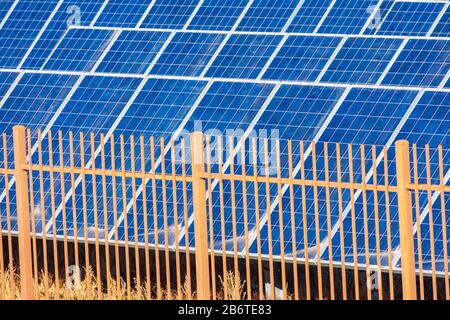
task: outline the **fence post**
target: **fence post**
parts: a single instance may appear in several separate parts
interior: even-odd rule
[[[395,146],[396,158],[397,186],[398,209],[399,217],[400,241],[401,257],[402,279],[403,300],[417,300],[416,284],[415,263],[413,228],[412,215],[411,192],[409,189],[409,185],[411,180],[410,175],[410,168],[409,145],[407,141],[403,140],[396,142]]]
[[[24,168],[27,163],[26,149],[25,126],[14,126],[13,131],[14,157],[14,173],[16,182],[16,198],[17,208],[18,230],[19,255],[20,271],[21,293],[22,299],[29,300],[34,298],[33,289],[32,261],[31,250],[30,223],[30,213],[28,191],[29,193],[28,184],[27,172]]]
[[[193,187],[194,221],[195,254],[196,268],[197,296],[199,300],[210,300],[210,278],[208,251],[208,237],[206,209],[206,191],[204,173],[204,147],[203,134],[200,132],[195,132],[191,134],[190,140]]]

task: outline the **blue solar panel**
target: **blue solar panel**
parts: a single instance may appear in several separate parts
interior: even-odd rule
[[[373,17],[372,19],[367,26],[367,27],[364,32],[364,34],[375,34],[380,27],[386,16],[389,12],[395,2],[394,0],[383,0],[379,6],[377,10],[375,6],[373,9]]]
[[[61,5],[41,36],[37,38],[37,42],[33,47],[27,58],[22,66],[23,69],[37,69],[41,68],[46,59],[51,53],[53,48],[57,45],[58,41],[63,35],[66,30],[69,26],[88,26],[92,21],[100,8],[104,2],[103,0],[75,0],[68,3],[64,3]]]
[[[146,150],[146,169],[150,171],[150,154],[148,149],[150,136],[165,137],[168,141],[182,121],[185,116],[193,106],[207,82],[194,81],[149,79],[139,94],[118,124],[114,131],[115,139],[116,169],[121,170],[119,134],[124,134],[128,138],[132,134],[145,136]],[[123,213],[123,196],[121,188],[122,179],[118,178],[116,187],[117,191],[116,203],[118,212]],[[106,193],[108,198],[107,205],[107,212],[113,212],[114,205],[112,195],[112,179],[108,177]],[[142,242],[144,233],[143,224],[142,197],[137,204],[139,208],[138,221],[139,234]],[[130,164],[131,144],[127,138],[125,148],[126,170],[131,170]],[[94,213],[92,195],[88,195],[86,202],[91,225]],[[107,168],[111,169],[111,152],[110,143],[106,143],[105,150],[107,157]],[[131,184],[128,178],[127,183],[125,202],[130,201],[132,194]],[[130,238],[134,236],[133,215],[132,211],[129,215]],[[136,143],[136,158],[140,157],[140,148],[138,139]],[[124,236],[123,223],[119,227],[119,234],[122,240]],[[92,191],[92,180],[88,179],[87,188]],[[101,192],[101,181],[97,181],[97,190]],[[62,233],[62,221],[60,216],[59,227],[59,232]],[[96,162],[97,168],[101,166],[100,155]],[[149,183],[147,195],[152,195],[151,187]],[[99,208],[103,207],[102,199],[98,199]],[[76,193],[80,194],[82,185],[79,185]],[[99,225],[104,229],[104,223],[102,218]],[[83,224],[81,220],[77,220],[80,228]],[[153,229],[152,220],[148,228]],[[112,222],[109,220],[109,225],[112,230]],[[82,210],[82,206],[79,202],[79,210]],[[162,219],[162,213],[158,213],[160,219]],[[150,209],[152,204],[148,198]],[[157,207],[162,208],[160,202]],[[137,170],[141,169],[138,163]],[[157,194],[162,194],[160,189]],[[158,150],[156,156],[160,155]],[[152,237],[150,241],[154,242]]]
[[[248,78],[256,78],[267,62],[281,40],[281,36],[267,35],[232,35],[226,44],[220,52],[209,69],[206,74],[209,77],[223,77]]]
[[[443,90],[426,91],[416,106],[412,108],[420,89],[449,86],[450,48],[447,40],[431,38],[425,35],[448,37],[450,10],[445,1],[313,0],[252,0],[175,0],[120,1],[116,0],[28,1],[4,0],[0,5],[0,68],[41,69],[45,72],[0,73],[0,124],[7,133],[13,125],[22,123],[30,127],[34,138],[38,129],[62,130],[66,154],[68,150],[68,131],[73,129],[77,146],[79,132],[94,133],[98,145],[100,132],[116,134],[116,156],[119,150],[118,135],[125,134],[125,169],[130,170],[130,134],[145,136],[148,151],[148,139],[151,135],[169,140],[176,133],[188,139],[188,132],[196,130],[215,135],[254,128],[258,132],[277,132],[281,140],[282,174],[287,176],[286,139],[294,139],[294,164],[299,162],[298,140],[304,140],[308,149],[312,139],[318,140],[318,179],[324,179],[324,141],[360,144],[376,144],[378,156],[383,145],[390,144],[397,138],[419,143],[419,163],[424,166],[424,143],[441,144],[448,149],[448,116],[449,94]],[[167,205],[169,242],[173,245],[175,229],[184,236],[183,200],[186,200],[191,224],[186,228],[192,245],[192,196],[190,183],[187,198],[183,199],[180,184],[167,183],[167,199],[162,199],[162,183],[156,185],[157,220],[161,244],[163,237],[163,204]],[[112,224],[112,208],[115,203],[120,215],[128,204],[127,214],[120,217],[119,238],[124,240],[126,225],[130,241],[135,240],[130,178],[124,194],[118,189],[117,204],[112,201],[112,178],[107,178],[107,209],[99,200],[100,238],[105,236],[103,213],[108,212],[107,222]],[[273,208],[267,216],[265,186],[261,183],[259,187],[263,255],[268,253],[268,227],[265,219],[271,216],[274,255],[280,254],[280,226],[276,185],[271,186],[269,197]],[[319,235],[324,244],[322,258],[327,259],[330,251],[339,259],[338,199],[336,190],[331,193],[333,236],[331,251],[326,246],[326,212],[324,188],[319,188]],[[426,210],[426,191],[419,197],[423,221],[422,233],[425,271],[431,269],[430,232]],[[355,209],[357,229],[357,261],[364,262],[364,234],[362,196],[357,190]],[[437,270],[442,271],[442,234],[440,198],[432,202],[435,227]],[[93,184],[92,177],[86,177],[88,236],[93,238],[94,208],[92,191],[102,192],[100,178]],[[347,190],[343,195],[345,215],[344,226],[345,261],[353,261],[349,194]],[[313,196],[313,189],[308,187],[306,201],[310,257],[316,254]],[[289,197],[285,192],[282,197],[285,249],[288,258],[293,254]],[[301,188],[294,187],[298,256],[304,257]],[[224,183],[226,250],[232,250],[231,184]],[[236,183],[236,210],[238,250],[243,250],[244,221],[241,183]],[[256,253],[255,195],[248,184],[247,196],[252,253]],[[38,191],[34,199],[38,214],[42,211],[48,220],[52,211],[49,186],[50,174],[44,174],[44,199],[42,210]],[[221,248],[219,186],[213,188],[213,213],[216,248]],[[379,204],[382,264],[387,265],[387,231],[385,206]],[[376,244],[373,205],[368,206],[370,263],[374,265]],[[399,243],[396,195],[391,195],[392,242],[395,248]],[[144,240],[143,201],[138,180],[137,219],[139,242]],[[83,235],[82,185],[76,183],[76,201],[79,235]],[[370,174],[362,178],[359,148],[354,146],[354,162],[355,180],[372,182]],[[329,145],[331,180],[336,180],[336,149]],[[342,146],[343,180],[348,181],[348,149]],[[392,145],[389,149],[389,178],[395,183],[395,165]],[[431,154],[433,184],[438,184],[436,151]],[[258,80],[315,82],[311,85],[277,84]],[[312,178],[311,150],[307,149],[306,178]],[[147,210],[151,212],[153,186],[147,183]],[[156,154],[168,167],[170,155],[162,155],[156,140]],[[55,175],[56,202],[61,203],[59,176]],[[73,235],[72,208],[68,211],[69,235]],[[155,242],[155,226],[149,221],[150,242]],[[62,216],[58,210],[57,233],[62,236]],[[53,163],[59,164],[58,145],[54,143]],[[75,164],[80,166],[80,149],[75,147]],[[252,172],[250,155],[246,154],[247,172]],[[15,206],[14,186],[10,189],[12,210]],[[33,175],[35,190],[39,190],[39,175]],[[91,155],[90,145],[86,142],[86,162]],[[0,195],[0,212],[5,213],[5,204]],[[422,167],[418,177],[424,184],[425,172]],[[48,164],[51,155],[44,152],[43,163]],[[373,203],[373,192],[367,192],[368,202]],[[178,197],[178,207],[172,204],[174,194]],[[101,166],[100,157],[96,154],[95,166]],[[350,36],[358,33],[371,34],[367,37]],[[95,72],[116,74],[112,76],[99,76]],[[444,152],[444,163],[448,162],[450,153]],[[115,186],[120,190],[122,181],[118,179]],[[143,30],[138,28],[161,28],[161,30]],[[107,157],[106,166],[111,167],[111,158]],[[235,169],[238,174],[243,168],[236,164]],[[116,168],[121,168],[120,160],[115,160]],[[36,218],[39,231],[43,222]],[[151,170],[147,154],[146,169]],[[141,155],[136,142],[136,157]],[[371,166],[371,159],[366,159],[366,167]],[[366,158],[371,158],[370,150],[366,150]],[[174,171],[181,173],[178,162]],[[217,79],[208,83],[204,77]],[[106,154],[112,150],[107,142]],[[258,79],[246,84],[245,79]],[[380,193],[379,202],[385,201]],[[176,209],[179,219],[174,220]],[[232,78],[229,82],[219,78]]]
[[[435,87],[439,85],[446,75],[450,68],[450,42],[447,40],[421,39],[410,39],[382,82],[383,84],[392,85],[417,86],[426,86]]]
[[[12,7],[15,1],[13,0],[5,0],[0,3],[0,22],[3,20],[8,13],[9,11]]]
[[[319,33],[348,34],[356,34],[360,32],[371,15],[371,10],[378,2],[378,0],[363,0],[357,1],[337,0],[321,25],[319,29]]]
[[[377,156],[382,152],[381,146],[386,145],[401,122],[411,104],[417,95],[417,91],[378,89],[352,89],[348,96],[321,137],[320,141],[341,143],[341,157],[342,181],[349,181],[349,166],[348,149],[345,143],[353,143],[353,159],[354,181],[358,183],[367,178],[361,175],[361,155],[360,144],[380,146],[376,149]],[[351,215],[349,211],[350,195],[349,190],[345,190],[342,194],[344,213],[344,236],[345,258],[346,262],[353,262]],[[357,229],[357,245],[358,259],[364,259],[363,210],[355,210]],[[337,190],[333,189],[330,196],[331,201],[332,225],[336,224],[338,217],[338,197]],[[329,151],[331,180],[337,182],[336,171],[336,151],[334,145],[330,145]],[[326,214],[323,203],[320,208],[321,234],[322,241],[326,236]],[[340,246],[339,233],[333,239],[333,255],[334,259],[340,259],[339,244]],[[368,172],[372,163],[371,148],[365,148],[366,172]],[[318,145],[318,167],[323,168],[323,148]],[[328,249],[324,254],[324,258],[328,257]],[[323,176],[323,172],[319,172],[319,176]],[[369,249],[375,249],[372,245]]]
[[[231,30],[249,1],[243,0],[229,0],[225,1],[221,0],[209,0],[203,2],[203,3],[188,26],[189,29],[210,30]]]
[[[100,132],[106,132],[112,125],[122,111],[140,83],[141,79],[116,77],[86,76],[80,84],[75,92],[70,98],[51,128],[54,133],[61,130],[63,134],[64,148],[63,153],[67,155],[69,151],[69,131],[73,131],[74,137],[74,161],[78,167],[81,162],[79,143],[80,139],[79,135],[81,132],[86,133],[85,144],[85,164],[91,157],[91,150],[89,140],[89,132],[93,132],[98,142]],[[51,207],[49,187],[49,176],[44,176],[44,190],[45,194],[44,207],[46,210],[51,212]],[[53,150],[53,160],[55,165],[59,165],[59,147],[57,143],[54,143]],[[68,230],[69,234],[73,235],[72,222],[72,213],[68,213]],[[78,203],[78,208],[82,208],[81,201],[81,193],[78,193],[76,199]],[[60,197],[60,186],[56,182],[55,189],[55,194]],[[66,192],[70,191],[70,179],[66,179]],[[39,186],[38,181],[35,181],[35,190],[39,190]],[[70,164],[67,156],[64,160],[66,166]],[[44,164],[48,163],[48,156],[44,156]],[[46,144],[44,139],[44,150],[47,150]],[[56,226],[59,230],[61,226],[57,222]],[[39,203],[39,199],[36,199],[35,203]],[[76,212],[82,214],[81,210]],[[55,182],[59,180],[55,177]]]
[[[338,37],[330,37],[316,36],[312,37],[304,36],[290,36],[284,44],[277,55],[272,62],[263,76],[264,79],[289,80],[305,80],[312,81],[316,79],[325,66],[342,39]]]
[[[142,18],[150,4],[151,4],[153,0],[127,0],[124,4],[124,1],[120,0],[109,0],[95,23],[96,26],[115,27],[131,28],[135,27]]]
[[[450,5],[438,23],[436,27],[432,33],[432,36],[438,36],[447,37],[450,33]]]
[[[375,84],[386,68],[403,41],[402,39],[390,38],[349,38],[345,43],[329,67],[321,80],[326,82],[345,83],[356,83]]]
[[[0,102],[8,91],[10,87],[14,82],[18,75],[18,73],[6,72],[0,72]]]
[[[165,32],[139,31],[130,31],[126,30],[121,33],[98,67],[96,71],[101,72],[126,73],[142,74],[145,73],[168,38],[171,33]]]
[[[278,137],[282,140],[281,153],[282,173],[284,177],[289,175],[286,165],[288,157],[286,139],[293,139],[294,164],[299,162],[299,140],[311,141],[317,135],[328,116],[343,94],[344,89],[327,87],[311,86],[282,85],[255,125],[254,132],[260,138],[266,130],[268,137]],[[254,233],[256,226],[255,195],[252,184],[247,184],[248,212],[249,221],[247,226],[250,233]],[[213,197],[215,201],[215,214],[216,246],[220,248],[220,221],[219,188],[216,187]],[[232,210],[231,203],[227,200],[225,208],[225,220],[227,239],[232,239],[232,223],[231,214]],[[238,223],[237,228],[238,238],[242,239],[246,225],[243,224],[242,201],[238,196],[237,209]],[[262,183],[259,188],[259,216],[265,215],[267,211],[265,196],[265,187]],[[258,142],[257,149],[258,158],[257,162],[258,174],[264,175],[264,161],[263,157],[264,147]],[[262,253],[268,254],[268,238],[266,225],[264,225],[261,234]],[[255,160],[248,154],[252,152],[248,141],[246,158],[247,174],[254,174],[252,167]],[[279,252],[279,232],[273,228],[274,252]],[[229,183],[225,183],[224,188],[224,199],[231,199],[231,187]],[[236,194],[242,194],[242,184],[236,183]],[[270,168],[274,169],[276,160],[271,154],[270,161]],[[292,238],[286,234],[286,246],[290,246]],[[272,201],[276,196],[276,189],[272,186],[271,195]],[[250,249],[253,254],[257,252],[256,241]],[[275,150],[274,141],[270,141],[269,151]],[[233,249],[231,240],[227,245],[228,250]],[[240,165],[242,159],[238,156],[235,162]],[[239,245],[239,250],[244,249],[242,240]],[[290,223],[285,219],[287,228]],[[301,218],[296,222],[301,224]],[[273,222],[276,226],[276,218]],[[270,175],[274,176],[273,170]],[[236,172],[241,169],[237,167]]]
[[[41,74],[25,74],[20,80],[5,102],[0,110],[0,125],[4,132],[12,132],[12,127],[16,125],[25,124],[31,131],[32,136],[35,140],[38,129],[44,129],[56,115],[56,113],[64,99],[66,98],[76,81],[78,77],[74,76]],[[7,141],[9,162],[12,162],[12,135]],[[41,226],[40,221],[37,221],[36,229],[41,231]],[[15,204],[14,199],[11,200],[12,212],[15,212],[14,208]],[[4,178],[1,178],[0,184],[3,185]],[[17,230],[14,222],[12,229]],[[46,212],[48,218],[51,212]]]
[[[378,35],[407,35],[411,36],[426,35],[430,28],[433,24],[444,6],[444,3],[428,3],[400,2],[396,2],[376,33]]]
[[[143,28],[157,28],[178,29],[182,29],[185,25],[194,11],[198,4],[200,0],[185,0],[181,1],[165,0],[158,0],[153,6],[146,18],[141,26]]]
[[[44,69],[49,70],[74,71],[89,71],[93,68],[107,46],[108,46],[114,35],[114,32],[109,30],[93,29],[71,29],[50,57],[43,67]]]
[[[444,164],[448,163],[450,156],[448,149],[450,142],[448,135],[448,120],[449,110],[448,106],[450,94],[442,92],[425,92],[398,133],[396,140],[406,139],[412,143],[417,143],[418,174],[418,183],[426,183],[425,151],[424,146],[430,143],[430,170],[432,183],[439,184],[438,157],[437,146],[442,143],[444,154]],[[392,245],[394,249],[399,245],[398,212],[396,193],[389,193],[390,202],[391,230]],[[386,214],[385,197],[384,192],[380,192],[378,204],[381,224],[380,223],[381,241],[383,252],[387,250]],[[392,146],[388,151],[388,178],[390,184],[395,185],[396,181],[395,153]],[[424,242],[422,246],[424,260],[429,259],[430,250],[427,233],[428,225],[428,216],[421,224],[422,229],[421,238]],[[441,217],[436,203],[433,210],[435,220],[436,236],[442,230]],[[426,192],[422,191],[419,194],[419,214],[423,214],[424,210],[428,206]],[[368,209],[369,225],[374,226],[374,208],[372,204]],[[382,176],[384,184],[384,161],[378,167],[379,180]],[[416,221],[415,195],[413,192],[413,221]],[[375,237],[372,226],[369,238],[371,243],[375,243]],[[364,206],[360,199],[356,204],[356,209],[360,212]],[[436,241],[436,252],[442,251],[442,243]],[[373,192],[368,192],[368,203],[373,203]],[[382,259],[383,265],[387,264],[387,256],[383,255]],[[425,270],[431,270],[429,261],[424,266]],[[411,164],[411,176],[414,180],[414,168]],[[444,165],[444,173],[449,170],[448,166]],[[417,254],[417,232],[416,234],[415,246]],[[363,251],[362,242],[357,245]],[[442,263],[438,271],[443,271]],[[375,261],[372,256],[371,263]],[[359,226],[364,222],[360,221]],[[371,248],[376,248],[373,244]]]
[[[208,63],[212,58],[226,36],[222,34],[181,33],[177,33],[158,60],[151,72],[152,74],[165,75],[190,76],[200,76]]]
[[[188,113],[194,106],[205,87],[207,82],[178,80],[154,80],[150,79],[143,90],[119,125],[115,131],[116,134],[133,132],[137,129],[135,125],[137,118],[142,119],[139,134],[143,134],[149,146],[149,136],[164,137],[168,147],[170,139],[177,129],[181,124]],[[170,230],[173,230],[173,226],[178,224],[183,225],[182,214],[179,215],[179,221],[174,222],[172,195],[172,186],[169,182],[168,189],[168,197],[166,203],[168,207],[169,220],[171,225]],[[137,220],[139,241],[143,241],[144,237],[143,202],[141,197],[137,202]],[[158,183],[157,190],[158,225],[161,227],[163,223],[163,209],[162,188],[161,183]],[[134,239],[134,219],[133,212],[131,209],[128,214],[128,224],[130,239]],[[151,241],[154,242],[154,229],[153,219],[149,219],[148,227]],[[178,186],[179,212],[182,212],[183,201],[180,186]],[[159,141],[155,141],[156,149],[155,156],[157,160],[160,156],[160,146]],[[146,186],[146,195],[152,195],[153,187],[149,181]],[[124,233],[124,222],[119,227],[119,235],[123,241]],[[152,205],[152,201],[150,196],[145,200],[149,209]],[[151,162],[146,161],[147,170],[151,170]],[[129,187],[127,193],[129,199],[131,199],[132,191]],[[170,242],[173,242],[173,231],[171,231],[171,237]],[[146,151],[148,160],[150,154],[148,148]],[[170,165],[166,172],[171,172]],[[137,155],[141,154],[136,147]],[[129,153],[129,145],[125,148]],[[149,103],[152,108],[147,108]],[[141,169],[139,164],[137,170]],[[161,168],[157,170],[160,172]]]
[[[241,31],[268,32],[278,32],[282,31],[289,18],[293,14],[295,9],[299,2],[295,0],[274,0],[270,1],[262,0],[254,0],[236,30]]]
[[[8,18],[0,31],[0,52],[2,53],[0,59],[0,66],[4,68],[13,68],[17,67],[36,37],[56,6],[57,1],[38,1],[22,1],[18,3],[9,18]]]
[[[316,28],[332,2],[332,0],[316,1],[318,0],[304,0],[301,6],[299,11],[288,28],[288,32],[297,32],[312,33]]]
[[[215,82],[211,87],[194,112],[185,126],[186,133],[201,130],[209,135],[218,136],[222,132],[239,131],[243,132],[250,126],[264,103],[275,86],[267,84],[224,82]],[[225,155],[226,145],[225,141],[223,144]],[[193,237],[191,234],[190,239],[192,244]],[[189,233],[193,232],[190,228]]]

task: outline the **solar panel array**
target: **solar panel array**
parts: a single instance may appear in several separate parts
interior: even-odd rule
[[[388,147],[389,157],[393,160],[393,141],[407,138],[411,143],[443,145],[445,164],[450,163],[450,1],[349,0],[126,0],[9,0],[0,2],[0,125],[3,132],[10,132],[13,125],[25,124],[36,138],[37,130],[62,130],[66,142],[69,132],[94,132],[97,141],[101,132],[106,133],[107,141],[112,134],[162,136],[168,141],[179,139],[183,131],[240,130],[244,132],[278,129],[281,139],[379,145]],[[336,258],[340,257],[337,215],[337,194],[331,193],[333,238],[327,239],[326,214],[322,208],[320,212],[322,247],[312,251],[310,259],[326,259],[331,249]],[[266,215],[272,215],[274,253],[279,254],[279,229],[275,195],[270,208],[265,208],[261,229],[263,254],[268,254]],[[352,263],[351,222],[348,216],[350,199],[348,194],[343,194],[346,261]],[[182,235],[193,232],[192,209],[190,203],[190,224],[186,227],[183,221],[174,221],[173,212],[169,212],[170,229],[179,228]],[[249,194],[249,226],[252,230],[251,253],[256,254],[254,213],[251,209],[255,195]],[[40,232],[53,232],[49,194],[44,197],[48,224],[37,226]],[[395,195],[391,196],[394,249],[399,243]],[[225,203],[226,239],[232,239],[231,204]],[[138,199],[138,213],[139,241],[143,242],[142,199]],[[286,254],[292,256],[290,224],[285,226]],[[442,242],[437,241],[436,258],[438,271],[442,272]],[[244,230],[242,213],[238,205],[237,233],[242,237]],[[422,205],[423,237],[427,241],[427,209]],[[387,252],[386,226],[381,224],[381,250]],[[437,225],[441,214],[439,201],[433,201],[433,212]],[[118,212],[123,212],[122,196],[130,200],[131,190],[126,190],[126,195],[118,194]],[[357,191],[357,225],[362,223],[361,199]],[[303,245],[302,225],[296,227],[297,249]],[[93,198],[87,200],[89,224],[93,224]],[[214,202],[214,224],[220,224],[219,204]],[[58,234],[62,234],[62,219],[58,211],[55,223]],[[358,252],[364,253],[363,234],[358,232]],[[391,160],[388,173],[395,184],[395,165]],[[99,150],[92,150],[97,159],[84,165],[99,164]],[[120,220],[119,237],[123,240],[124,216]],[[315,235],[312,231],[308,239],[311,248],[315,247]],[[369,174],[355,177],[356,182],[373,178]],[[370,233],[371,254],[375,253],[374,236]],[[300,190],[295,192],[299,213],[301,203]],[[449,184],[450,168],[445,167],[445,183]],[[369,208],[369,223],[373,226],[373,208]],[[69,235],[73,235],[73,221],[68,221]],[[430,248],[423,245],[424,257],[429,257]],[[126,219],[133,230],[133,214]],[[5,193],[0,196],[3,216]],[[319,159],[324,153],[319,144],[317,152]],[[112,181],[108,181],[108,194],[112,193]],[[230,185],[224,185],[224,193],[230,193]],[[150,224],[150,243],[155,232]],[[438,172],[433,171],[431,179],[438,179]],[[75,161],[79,166],[83,160],[77,155]],[[312,199],[312,190],[307,189],[307,198]],[[313,219],[309,214],[308,225],[313,227]],[[442,237],[436,226],[435,239]],[[432,161],[437,164],[437,154],[432,154]],[[420,172],[420,179],[426,179],[426,172]],[[305,161],[312,161],[308,150]],[[426,258],[423,266],[431,270]],[[157,154],[159,161],[168,155]],[[82,207],[82,200],[77,198],[77,206]],[[348,175],[348,168],[342,167],[344,175]],[[179,244],[187,245],[183,236]],[[87,144],[86,154],[92,154]],[[377,171],[384,172],[381,163]],[[396,253],[396,268],[400,257]],[[87,181],[89,190],[93,181]],[[421,151],[419,161],[425,157]],[[39,182],[35,176],[36,190]]]

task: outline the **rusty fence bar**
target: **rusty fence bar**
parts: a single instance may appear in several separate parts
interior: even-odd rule
[[[9,136],[3,133],[2,199],[4,211],[0,212],[0,299],[246,299],[250,300],[267,299],[450,299],[446,198],[450,191],[442,146],[437,147],[409,145],[408,141],[398,141],[390,154],[387,148],[329,143],[282,141],[259,141],[254,138],[236,144],[231,137],[211,137],[195,131],[188,140],[174,141],[154,138],[74,134],[36,132],[36,137],[21,125],[13,128],[12,147],[8,148]]]

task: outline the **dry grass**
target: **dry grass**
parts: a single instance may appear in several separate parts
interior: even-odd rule
[[[192,292],[189,296],[188,283],[186,282],[182,285],[180,294],[173,290],[170,293],[166,290],[161,290],[159,298],[155,288],[151,288],[151,297],[149,297],[147,288],[144,286],[138,287],[136,283],[128,292],[126,284],[122,279],[119,284],[115,279],[110,279],[109,292],[104,286],[99,289],[95,275],[90,269],[88,274],[84,279],[80,281],[77,287],[70,290],[64,281],[55,282],[54,278],[49,278],[47,282],[42,272],[39,277],[37,288],[35,288],[35,298],[45,300],[61,299],[68,300],[121,300],[174,299],[184,300],[196,298],[196,293]],[[220,291],[217,296],[218,299],[233,300],[241,300],[246,299],[246,295],[244,291],[245,283],[241,281],[240,275],[229,271],[224,279],[220,278],[221,285],[227,284],[227,292]],[[2,274],[0,274],[0,300],[4,299],[9,300],[20,299],[20,279],[16,269],[13,272],[13,278],[11,282],[10,272],[7,270]]]

